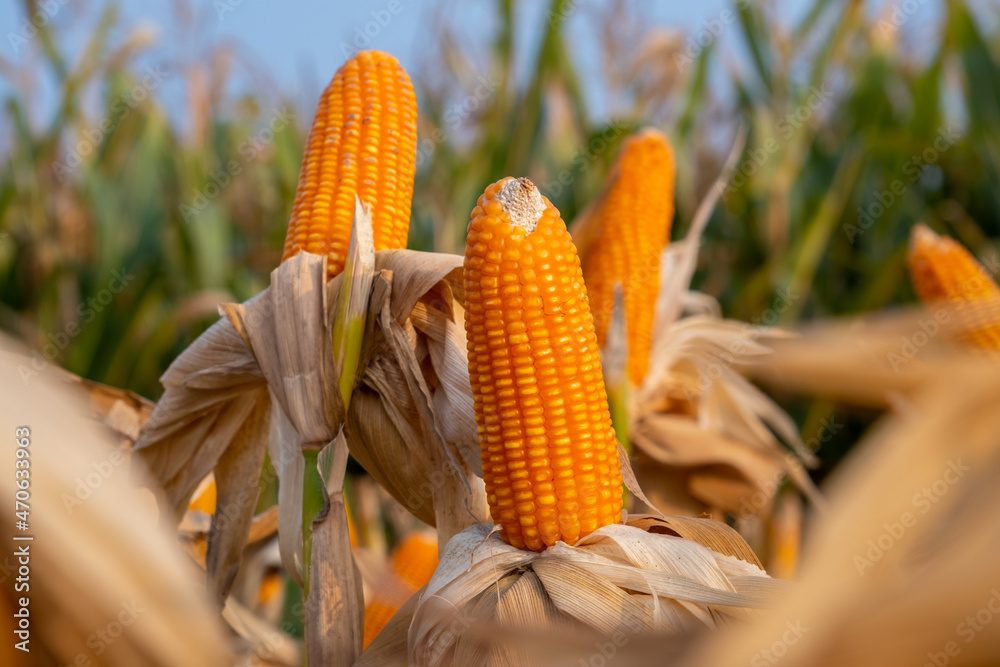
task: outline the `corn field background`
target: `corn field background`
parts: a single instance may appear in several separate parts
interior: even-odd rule
[[[495,0],[488,34],[449,21],[447,3],[423,16],[429,37],[418,67],[410,69],[419,102],[417,171],[409,248],[460,253],[471,208],[486,185],[510,174],[529,176],[569,222],[599,193],[622,140],[637,128],[652,124],[667,132],[677,151],[677,212],[671,236],[681,239],[742,127],[748,137],[735,174],[706,228],[693,287],[719,299],[724,316],[756,324],[798,327],[814,320],[876,312],[917,303],[905,269],[910,229],[919,221],[962,242],[996,278],[1000,266],[1000,3],[989,1],[913,2],[875,6],[854,0],[812,1],[794,24],[784,18],[783,2],[734,2],[716,19],[721,31],[689,34],[649,21],[643,2],[555,0],[522,4],[546,18],[536,43],[524,44],[513,0]],[[218,302],[243,302],[265,288],[279,260],[315,99],[294,99],[279,83],[227,86],[235,70],[265,70],[248,45],[213,44],[197,49],[167,48],[161,76],[139,61],[154,43],[145,26],[128,24],[114,4],[68,5],[58,19],[38,27],[21,62],[0,51],[4,97],[0,130],[0,326],[35,351],[20,377],[27,387],[46,364],[156,400],[163,391],[158,379],[173,359],[218,319]],[[772,394],[795,420],[804,440],[823,433],[814,480],[823,482],[881,412],[867,405],[802,395],[780,386]],[[585,22],[599,38],[600,70],[580,64],[566,22]],[[96,29],[79,48],[69,49],[59,32],[82,11],[101,12]],[[193,32],[203,9],[177,2],[177,20]],[[40,78],[56,81],[54,105],[39,103]],[[593,109],[583,83],[597,80],[603,108]],[[165,99],[159,76],[186,92],[182,100]],[[44,11],[42,3],[24,2],[22,17]],[[904,360],[912,335],[897,342]],[[936,11],[933,22],[916,15]],[[264,494],[259,509],[275,502]]]
[[[719,298],[726,316],[758,323],[789,325],[815,317],[865,312],[915,301],[905,276],[904,253],[909,228],[919,220],[949,231],[981,257],[995,258],[1000,212],[1000,40],[994,3],[947,2],[940,21],[916,36],[860,2],[814,3],[798,26],[780,21],[781,5],[738,3],[722,36],[703,47],[686,34],[644,23],[641,4],[621,2],[582,7],[559,0],[535,9],[558,17],[571,12],[602,27],[603,72],[580,71],[558,20],[544,30],[526,78],[515,73],[513,2],[496,2],[497,30],[475,45],[439,15],[428,61],[413,75],[421,108],[411,248],[456,251],[471,207],[483,185],[509,173],[528,174],[569,220],[598,191],[621,138],[644,121],[666,128],[678,151],[678,216],[673,236],[681,236],[741,122],[749,129],[748,146],[734,181],[708,227],[695,287]],[[217,94],[239,54],[223,46],[197,56],[175,53],[168,71],[188,84],[182,124],[153,89],[130,98],[147,73],[129,63],[146,46],[141,26],[116,43],[108,38],[120,20],[110,4],[80,58],[65,52],[52,26],[39,28],[37,59],[21,67],[0,59],[9,92],[4,102],[4,159],[0,167],[0,324],[38,350],[43,359],[86,377],[155,398],[162,391],[156,379],[172,358],[215,320],[218,300],[244,300],[261,289],[279,258],[311,107],[283,97],[278,87],[224,99]],[[60,82],[56,112],[50,119],[32,116],[33,77],[43,70]],[[851,425],[819,454],[829,466],[835,464],[870,416],[843,410],[835,418]],[[600,76],[613,118],[595,120],[580,90],[582,77]],[[838,408],[786,398],[808,434]],[[741,68],[715,57],[720,40],[742,40],[753,58]],[[115,283],[116,271],[129,279],[111,303],[87,302]],[[97,96],[97,113],[85,111],[84,93]]]

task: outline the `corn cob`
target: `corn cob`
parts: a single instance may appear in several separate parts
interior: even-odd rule
[[[190,511],[199,510],[210,515],[216,512],[217,491],[215,482],[213,478],[196,496],[191,499],[188,508]]]
[[[627,374],[633,385],[640,385],[647,371],[659,281],[660,256],[669,239],[672,219],[675,166],[673,150],[666,136],[652,128],[626,139],[624,143],[605,196],[596,210],[598,230],[593,244],[583,263],[583,270],[593,313],[599,345],[604,348],[613,305],[614,283],[621,283],[623,289],[628,347]]]
[[[917,225],[912,230],[907,260],[914,288],[921,300],[927,304],[948,302],[958,307],[970,306],[968,310],[963,311],[962,317],[969,324],[978,324],[982,326],[970,327],[966,338],[973,346],[988,350],[1000,350],[1000,322],[985,318],[976,313],[980,306],[1000,300],[1000,289],[986,271],[965,248],[951,238],[939,236],[924,225]]]
[[[258,608],[268,604],[284,591],[284,578],[280,571],[276,570],[272,570],[267,572],[262,579],[257,592],[256,604]]]
[[[328,276],[333,277],[343,270],[353,217],[355,195],[371,207],[376,250],[405,247],[407,242],[416,153],[416,104],[413,86],[406,72],[392,55],[377,51],[361,51],[344,64],[321,96],[302,162],[298,186],[285,241],[282,262],[303,250],[328,256]]]
[[[539,551],[561,540],[571,544],[601,526],[620,521],[622,479],[593,322],[577,252],[560,214],[528,179],[506,178],[488,187],[473,211],[468,229],[464,268],[469,370],[474,399],[486,488],[492,519],[501,525],[503,538],[513,546]]]
[[[437,540],[434,535],[423,532],[415,532],[408,536],[395,550],[392,560],[392,572],[407,596],[411,595],[429,582],[438,564]],[[363,646],[367,648],[401,606],[387,596],[378,596],[365,608]]]
[[[350,544],[352,548],[356,548],[358,545],[357,532],[353,518],[351,509],[345,497],[344,503]]]

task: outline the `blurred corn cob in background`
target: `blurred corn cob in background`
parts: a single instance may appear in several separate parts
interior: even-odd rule
[[[647,373],[657,297],[660,285],[660,256],[669,239],[674,207],[675,162],[673,149],[667,136],[650,127],[624,141],[618,160],[607,180],[607,190],[587,223],[594,226],[588,233],[592,239],[582,265],[599,344],[605,346],[613,305],[614,284],[620,283],[623,289],[628,351],[627,374],[632,385],[639,386]]]
[[[215,482],[214,475],[209,474],[199,485],[195,491],[188,505],[188,511],[200,511],[208,515],[214,514],[216,509],[217,495],[217,488]]]
[[[379,51],[361,51],[344,63],[321,96],[305,151],[282,257],[283,261],[303,250],[328,257],[328,276],[333,277],[343,270],[354,212],[355,194],[371,208],[376,250],[406,247],[415,170],[417,113],[415,93],[409,77],[393,56]]]
[[[961,245],[951,238],[938,235],[923,224],[918,224],[912,229],[907,259],[914,290],[925,304],[949,304],[959,309],[963,323],[968,329],[964,338],[971,346],[991,351],[991,355],[996,355],[1000,349],[1000,323],[993,316],[979,312],[979,307],[1000,301],[1000,289],[981,264]]]
[[[480,198],[469,225],[465,259],[466,325],[470,379],[473,391],[487,494],[493,519],[503,527],[502,535],[511,545],[539,551],[561,540],[571,544],[599,527],[620,521],[622,479],[593,323],[576,249],[558,212],[528,179],[505,178],[489,186]]]
[[[396,549],[392,556],[390,577],[383,588],[365,608],[364,616],[364,647],[367,648],[404,602],[430,580],[438,564],[437,536],[427,531],[415,531],[405,538]]]

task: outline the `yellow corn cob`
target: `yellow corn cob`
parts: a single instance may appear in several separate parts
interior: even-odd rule
[[[340,68],[321,97],[303,158],[297,191],[286,237],[282,262],[303,250],[328,256],[328,276],[333,277],[343,270],[353,217],[355,193],[372,208],[375,250],[405,247],[407,242],[416,153],[416,102],[413,86],[406,72],[392,55],[377,51],[360,51]]]
[[[366,649],[384,628],[399,609],[398,605],[389,603],[381,599],[376,599],[365,607],[364,616],[363,648]]]
[[[275,597],[283,592],[284,588],[284,580],[280,571],[274,570],[266,573],[262,579],[258,590],[256,603],[258,608],[270,603]]]
[[[217,491],[214,478],[189,502],[188,510],[199,510],[210,515],[215,513],[217,498]]]
[[[392,560],[392,571],[407,595],[411,595],[429,582],[438,564],[437,538],[432,534],[420,531],[410,534],[395,550]],[[400,607],[398,603],[384,596],[378,596],[365,608],[363,647],[367,647],[381,631]]]
[[[963,318],[969,322],[984,325],[970,329],[967,338],[971,344],[982,349],[1000,350],[1000,321],[977,322],[976,305],[1000,299],[1000,289],[985,270],[965,248],[951,238],[939,236],[924,225],[917,225],[912,229],[908,258],[909,269],[914,288],[921,300],[926,303],[948,302],[956,306],[967,305],[972,307],[963,313]]]
[[[672,219],[675,170],[674,152],[667,137],[655,129],[647,129],[627,139],[624,143],[605,196],[596,211],[598,231],[582,266],[593,313],[599,345],[604,346],[613,305],[614,283],[622,283],[628,345],[627,375],[634,385],[640,385],[647,371],[659,281],[660,256],[669,239]]]
[[[601,526],[620,521],[622,479],[591,313],[577,252],[560,214],[529,180],[506,178],[488,187],[472,212],[467,239],[464,268],[468,356],[487,495],[493,520],[501,525],[503,538],[514,547],[542,550],[560,540],[571,544]]]
[[[345,496],[344,503],[346,516],[349,535],[350,547],[355,548],[358,546],[357,533],[353,518],[351,509]]]

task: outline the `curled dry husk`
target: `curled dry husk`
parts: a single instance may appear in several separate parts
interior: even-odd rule
[[[669,245],[661,255],[659,293],[649,369],[643,383],[629,394],[629,438],[636,447],[636,473],[654,503],[663,511],[689,514],[710,513],[720,518],[725,513],[746,517],[768,514],[780,482],[787,477],[817,505],[823,501],[802,465],[815,466],[816,458],[803,442],[792,419],[776,404],[740,374],[744,367],[770,355],[769,343],[790,334],[771,327],[722,319],[718,303],[709,295],[688,291],[696,265],[701,235],[742,151],[743,137],[738,137],[725,168],[699,207],[684,239]],[[596,220],[586,212],[572,230],[582,254],[590,247]],[[624,359],[606,359],[605,370],[624,367]],[[625,333],[609,331],[608,340],[625,339]],[[625,355],[624,349],[605,349],[605,355]],[[624,318],[611,318],[620,328]]]
[[[539,553],[514,548],[502,541],[490,524],[473,525],[449,541],[433,579],[419,595],[401,610],[362,656],[357,666],[407,664],[425,667],[440,665],[538,665],[520,647],[508,644],[510,632],[546,632],[608,635],[621,631],[631,636],[707,629],[747,615],[772,601],[789,584],[767,577],[751,550],[735,531],[714,520],[673,517],[632,516],[627,523],[602,527],[573,546],[562,543]]]
[[[131,485],[125,461],[148,403],[133,395],[82,381],[52,367],[39,372],[24,384],[17,370],[32,366],[33,360],[5,336],[0,336],[0,423],[9,440],[2,453],[5,474],[0,479],[0,490],[11,505],[0,519],[0,532],[8,536],[0,564],[0,625],[4,638],[0,651],[0,664],[134,666],[210,666],[232,664],[223,626],[207,604],[203,588],[192,584],[194,570],[170,534],[155,525],[155,508],[148,492]],[[14,492],[27,491],[26,529],[15,529]],[[13,615],[28,596],[29,635],[21,638],[14,634],[19,619]],[[29,429],[28,459],[16,457],[15,434],[22,427]],[[28,470],[29,489],[16,487],[15,470]],[[28,639],[29,654],[13,648],[21,639]],[[20,566],[31,572],[25,577],[17,573]],[[29,467],[16,467],[14,462],[26,460]],[[10,536],[33,538],[12,542]],[[15,554],[26,547],[27,557]]]
[[[256,492],[255,486],[267,443],[279,481],[282,557],[293,577],[299,576],[301,549],[302,446],[329,443],[344,425],[350,453],[403,505],[428,524],[446,523],[443,539],[485,516],[482,483],[474,474],[480,465],[465,362],[463,312],[454,295],[460,287],[461,257],[392,249],[372,254],[372,262],[324,283],[322,257],[303,253],[285,262],[272,273],[272,286],[243,304],[223,304],[223,317],[178,357],[160,380],[167,389],[141,436],[136,452],[161,484],[166,505],[180,514],[202,478],[214,469],[220,498],[216,517],[229,517],[229,521],[214,521],[209,545],[209,570],[223,594],[236,565],[230,543],[246,543]],[[344,283],[348,289],[364,284],[355,312],[367,313],[354,390],[346,420],[337,385],[340,370],[331,349],[338,297]],[[213,558],[213,544],[226,554]],[[448,466],[452,474],[434,475]]]

